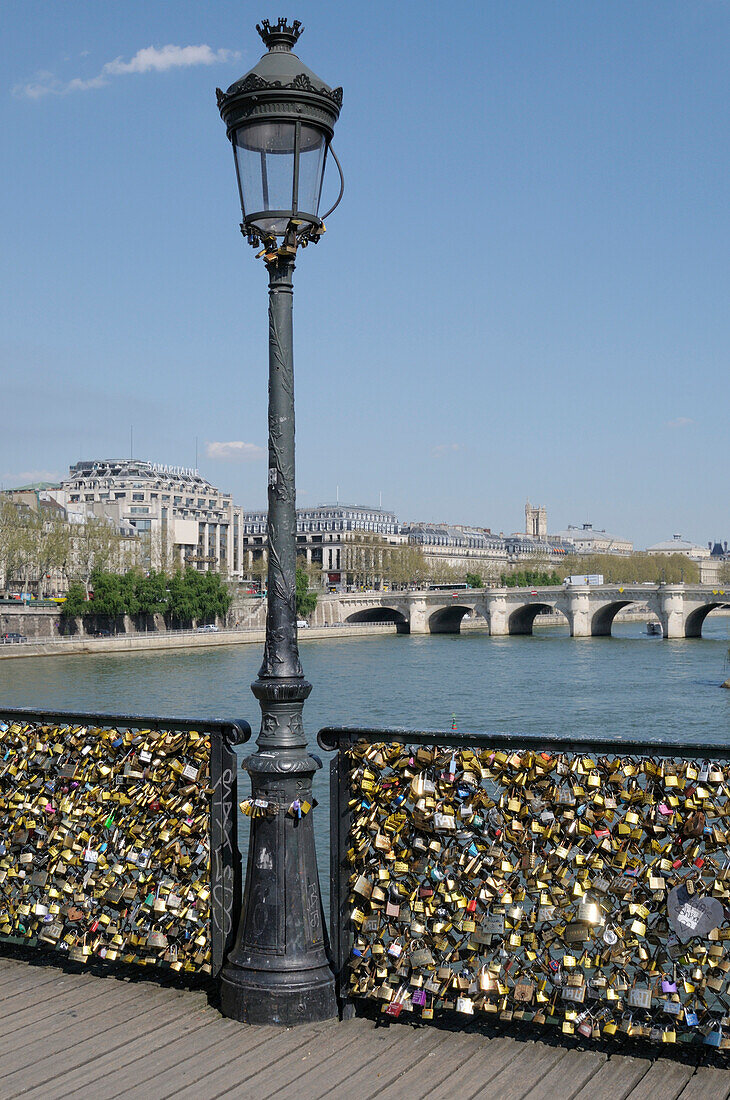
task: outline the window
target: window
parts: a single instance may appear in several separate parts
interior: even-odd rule
[[[144,498],[144,493],[133,493],[132,496],[132,500],[135,501],[144,501],[145,497]]]
[[[143,514],[149,514],[149,507],[132,506],[129,513],[138,515]]]

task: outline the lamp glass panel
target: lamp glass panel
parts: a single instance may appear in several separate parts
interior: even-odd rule
[[[300,141],[298,204],[298,211],[316,217],[318,213],[327,147],[325,134],[317,128],[302,123]]]
[[[295,122],[261,121],[242,126],[235,132],[234,143],[241,187],[244,217],[269,210],[292,212],[292,197],[295,151]],[[281,233],[285,231],[288,218],[272,219],[256,219],[256,224],[270,232]]]

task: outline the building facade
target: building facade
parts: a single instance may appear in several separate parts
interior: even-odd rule
[[[241,576],[241,548],[239,530],[242,510],[234,506],[230,495],[214,487],[194,469],[156,464],[139,460],[92,460],[79,462],[70,467],[69,475],[52,494],[70,514],[91,515],[108,518],[120,526],[129,526],[139,538],[142,547],[141,564],[158,569],[189,565],[203,571],[212,570],[231,577]]]
[[[506,541],[502,536],[492,534],[488,529],[462,525],[412,523],[404,526],[403,530],[410,544],[421,550],[427,562],[466,572],[477,573],[485,579],[496,579],[501,571],[508,566],[509,554]]]
[[[348,576],[357,573],[380,574],[383,548],[403,545],[407,540],[394,513],[370,506],[341,504],[337,503],[297,510],[297,553],[305,558],[308,566],[321,574],[321,582],[326,587],[337,587],[349,583]],[[263,575],[267,558],[266,542],[267,512],[263,510],[242,512],[241,519],[243,572],[248,576]]]

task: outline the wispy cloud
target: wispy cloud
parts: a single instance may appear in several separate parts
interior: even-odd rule
[[[164,72],[177,68],[223,63],[235,59],[240,54],[226,49],[214,50],[206,44],[186,46],[179,46],[170,44],[159,48],[152,46],[141,49],[128,61],[120,57],[106,63],[98,74],[90,78],[76,77],[69,81],[63,81],[51,72],[41,71],[29,82],[13,87],[13,95],[19,98],[39,99],[47,95],[64,95],[74,92],[103,87],[109,83],[111,78],[124,75],[154,72]]]
[[[687,417],[681,416],[674,419],[667,421],[665,426],[672,429],[677,429],[686,427],[695,423],[694,419]]]
[[[211,459],[230,461],[257,461],[265,457],[265,449],[255,444],[242,441],[208,441],[206,445],[206,456]]]
[[[56,470],[33,470],[23,471],[16,473],[0,473],[0,486],[11,487],[42,482],[49,482],[53,483],[60,482],[64,475]]]
[[[438,458],[444,457],[447,454],[461,450],[459,443],[444,443],[436,445],[432,449],[432,456]]]

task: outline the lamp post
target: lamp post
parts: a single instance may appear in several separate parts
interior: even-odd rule
[[[256,66],[224,92],[217,90],[218,105],[232,145],[243,217],[241,231],[265,262],[269,277],[268,596],[264,658],[252,690],[261,705],[262,719],[257,752],[243,763],[251,778],[253,811],[242,915],[236,941],[221,975],[221,1001],[223,1014],[242,1021],[288,1025],[330,1018],[337,1014],[333,976],[328,961],[311,812],[313,774],[321,764],[309,754],[302,721],[303,705],[312,688],[304,677],[298,653],[295,586],[296,540],[292,310],[293,274],[297,249],[318,241],[324,230],[319,203],[327,156],[342,102],[342,89],[331,89],[291,52],[302,30],[301,24],[280,19],[273,25],[266,20],[256,27],[268,51]]]

